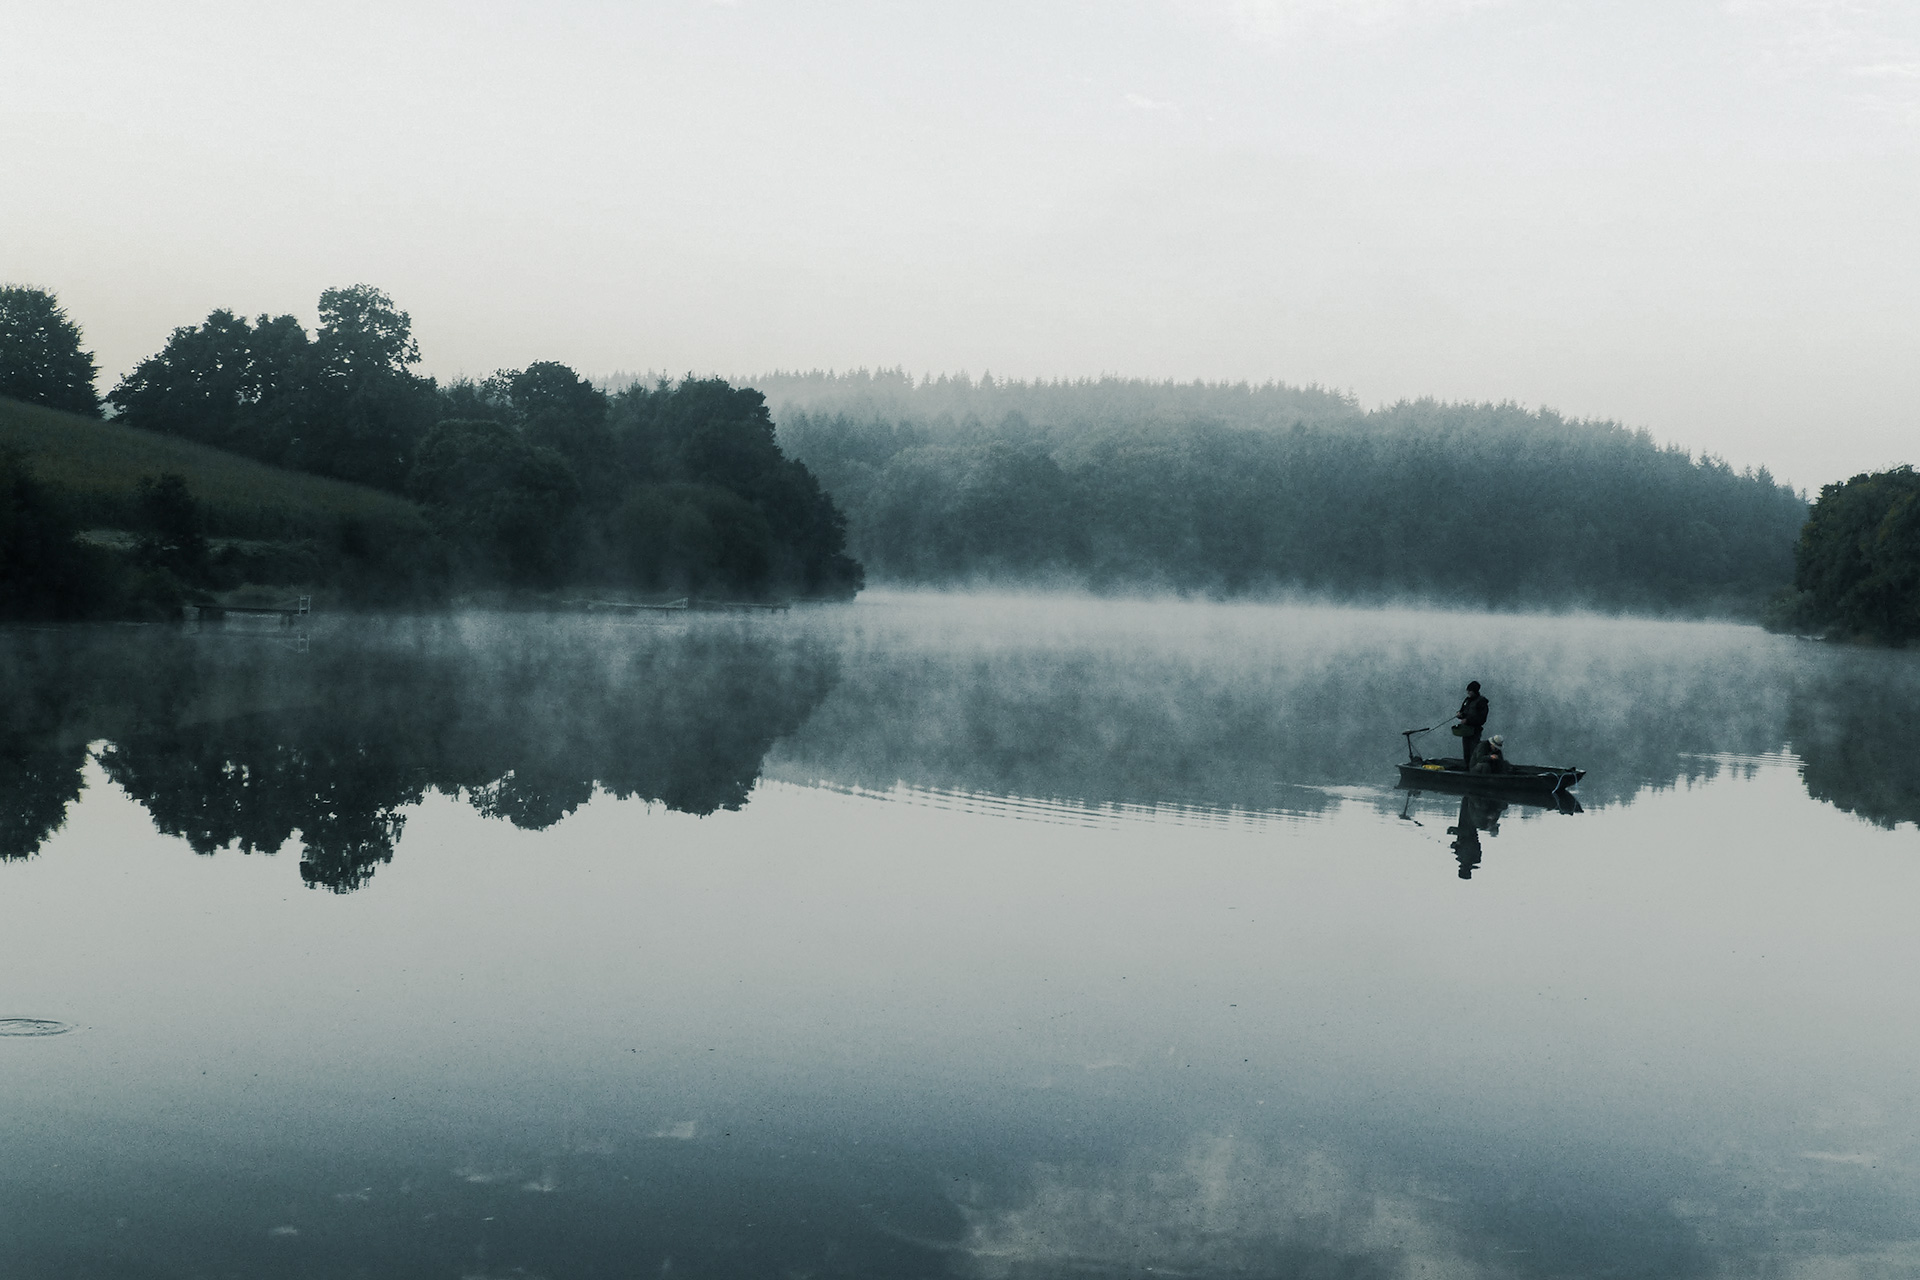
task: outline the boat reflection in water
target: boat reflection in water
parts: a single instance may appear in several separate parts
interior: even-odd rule
[[[1483,860],[1482,835],[1493,837],[1500,835],[1500,823],[1510,808],[1577,815],[1586,811],[1572,792],[1494,794],[1490,792],[1449,788],[1442,795],[1449,799],[1455,794],[1459,795],[1457,822],[1446,829],[1458,867],[1458,878],[1469,880]],[[1399,789],[1407,794],[1400,817],[1417,822],[1413,815],[1414,801],[1428,793],[1403,784]]]

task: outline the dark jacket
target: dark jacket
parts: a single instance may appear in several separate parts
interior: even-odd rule
[[[1462,703],[1458,715],[1463,724],[1476,731],[1485,726],[1490,706],[1488,699],[1480,694],[1470,694]]]

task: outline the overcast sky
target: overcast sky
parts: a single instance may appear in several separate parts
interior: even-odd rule
[[[101,359],[104,385],[213,307],[313,317],[321,288],[365,280],[412,313],[428,372],[444,377],[556,358],[586,373],[874,366],[1048,377],[1101,374],[1317,383],[1351,390],[1367,405],[1416,396],[1519,401],[1619,421],[1809,486],[1920,456],[1920,7],[1914,0],[1131,0],[948,4],[789,0],[498,3],[0,2],[0,279],[55,289]]]

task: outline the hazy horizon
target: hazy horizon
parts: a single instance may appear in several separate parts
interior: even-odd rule
[[[540,5],[348,4],[282,12],[233,3],[48,5],[10,14],[10,75],[0,87],[0,279],[54,289],[101,362],[101,389],[213,308],[313,317],[320,289],[365,280],[412,314],[426,372],[444,378],[557,359],[592,377],[641,368],[747,375],[779,369],[886,368],[1032,379],[1120,376],[1323,386],[1352,393],[1364,408],[1420,397],[1520,403],[1624,424],[1807,488],[1913,458],[1920,300],[1920,8],[1884,1],[1145,0],[924,9],[883,3],[570,3]]]

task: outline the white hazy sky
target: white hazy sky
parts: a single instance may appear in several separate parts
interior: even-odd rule
[[[1324,383],[1376,403],[1412,396],[1512,400],[1617,420],[1810,486],[1920,455],[1920,3],[1915,0],[1149,0],[893,3],[870,0],[553,0],[543,3],[0,0],[0,279],[57,290],[112,379],[215,306],[312,318],[321,288],[367,280],[412,313],[428,371],[443,376],[557,358],[584,372],[879,366],[1045,377],[1101,374]]]

